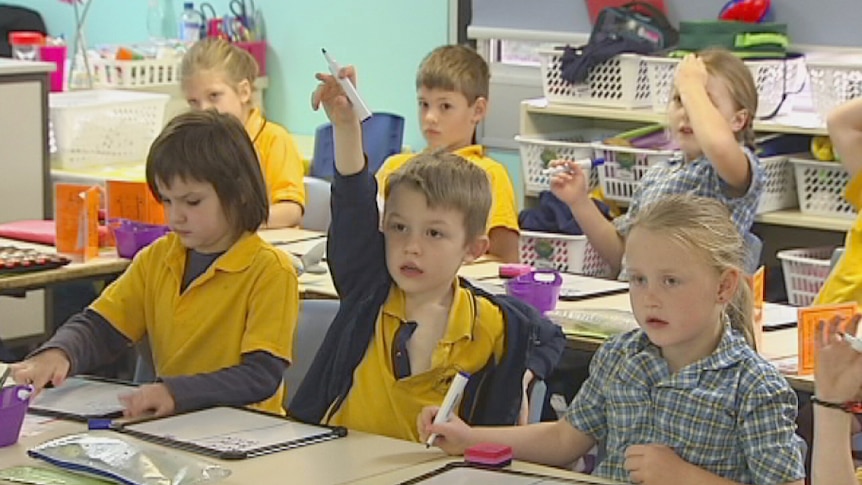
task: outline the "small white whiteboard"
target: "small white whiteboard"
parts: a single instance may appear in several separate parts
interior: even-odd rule
[[[242,459],[306,445],[344,436],[347,430],[302,423],[278,416],[242,408],[217,407],[124,425],[119,430],[140,438],[225,459]]]
[[[30,404],[29,411],[35,414],[40,414],[81,421],[93,418],[107,418],[121,416],[124,408],[119,400],[119,396],[134,391],[136,387],[132,384],[82,377],[70,377],[60,387],[47,388],[37,395]]]

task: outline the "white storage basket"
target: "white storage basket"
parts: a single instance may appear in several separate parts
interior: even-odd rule
[[[666,150],[655,150],[606,145],[594,143],[595,157],[604,159],[604,163],[597,167],[599,174],[599,183],[606,199],[626,203],[630,203],[634,194],[646,172],[653,164],[668,160],[674,155],[674,151]]]
[[[549,102],[625,108],[632,108],[649,106],[651,101],[649,80],[646,65],[639,54],[622,54],[591,68],[585,83],[572,84],[562,78],[562,61],[563,51],[556,49],[539,49],[544,94]]]
[[[610,272],[610,266],[600,257],[598,253],[589,243],[586,236],[582,235],[577,236],[561,234],[527,231],[522,231],[519,240],[519,258],[521,263],[526,264],[539,268],[551,268],[565,272],[595,276],[608,276]]]
[[[862,95],[862,62],[857,58],[840,58],[818,57],[806,59],[813,104],[820,117],[825,120],[827,115],[836,107],[844,102]]]
[[[756,213],[761,214],[774,211],[796,207],[798,203],[797,190],[793,166],[789,161],[787,155],[778,155],[760,159],[760,165],[764,173],[764,185]]]
[[[778,59],[774,60],[746,60],[745,64],[751,72],[758,94],[758,105],[756,117],[766,117],[774,115],[784,98],[786,68],[784,60]],[[644,62],[647,66],[648,74],[650,80],[652,109],[656,112],[666,112],[673,90],[675,71],[680,59],[676,58],[656,57],[643,57]]]
[[[829,275],[831,268],[831,258],[835,247],[820,247],[818,248],[796,249],[785,250],[777,252],[777,257],[781,262],[789,304],[796,306],[810,306]]]
[[[612,134],[596,130],[583,130],[564,133],[559,133],[542,136],[516,136],[515,140],[519,143],[519,149],[525,184],[525,190],[527,194],[534,195],[544,190],[549,190],[550,177],[542,172],[546,169],[546,165],[542,158],[542,153],[548,150],[552,151],[561,159],[575,160],[580,159],[592,159],[594,152],[592,142],[612,136]],[[594,167],[590,172],[590,187],[596,187],[598,183],[598,172]]]
[[[840,163],[819,161],[807,159],[790,158],[789,161],[793,164],[797,189],[799,207],[802,213],[835,217],[852,218],[856,217],[856,209],[844,198],[844,191],[850,179],[849,175]]]
[[[106,59],[94,59],[89,61],[95,86],[108,88],[130,88],[165,85],[174,85],[180,83],[180,76],[181,58],[171,58],[167,59],[120,60]]]
[[[88,90],[57,93],[50,93],[49,100],[51,129],[52,165],[58,168],[79,168],[125,162],[139,162],[145,160],[150,145],[163,126],[165,107],[170,95],[116,90]]]

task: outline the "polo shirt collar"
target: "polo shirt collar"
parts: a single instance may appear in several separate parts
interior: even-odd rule
[[[446,331],[440,342],[445,343],[452,343],[462,340],[468,340],[472,338],[474,323],[476,321],[478,308],[471,293],[459,285],[457,280],[453,283],[454,295],[447,323]],[[398,319],[403,323],[407,323],[406,314],[406,295],[401,288],[393,284],[381,310],[383,314]]]
[[[241,272],[249,267],[263,242],[256,233],[246,232],[241,235],[239,239],[212,264],[210,269],[228,272]],[[182,243],[179,237],[174,234],[170,234],[171,242],[166,259],[169,265],[179,271],[180,278],[185,265],[187,249]]]

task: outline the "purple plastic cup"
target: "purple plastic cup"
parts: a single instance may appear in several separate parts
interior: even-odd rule
[[[19,385],[17,386],[8,386],[0,389],[0,447],[9,446],[15,444],[18,440],[29,403],[29,399],[32,389],[28,386]]]
[[[113,232],[116,243],[118,255],[124,258],[132,259],[139,251],[170,231],[169,227],[164,225],[147,224],[126,219],[110,219],[109,226]]]
[[[562,277],[557,271],[549,270],[538,270],[508,280],[505,285],[507,294],[523,301],[531,305],[543,314],[547,312],[555,309],[562,284]]]

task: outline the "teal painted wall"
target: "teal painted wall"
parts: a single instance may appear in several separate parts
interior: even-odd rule
[[[353,63],[358,67],[360,90],[371,110],[398,113],[406,118],[405,144],[417,151],[425,146],[417,121],[414,76],[416,68],[423,57],[435,47],[446,43],[448,34],[448,2],[443,0],[367,0],[360,2],[345,0],[255,0],[265,16],[265,28],[269,45],[267,67],[270,86],[267,90],[265,102],[268,116],[297,134],[313,134],[316,127],[326,121],[324,114],[313,112],[310,107],[310,96],[316,84],[313,73],[327,69],[319,48],[326,47],[342,64]],[[84,35],[90,45],[141,42],[147,40],[147,0],[93,0]],[[8,3],[26,6],[42,13],[51,36],[63,34],[71,41],[74,30],[73,6],[54,0],[7,0]],[[495,152],[490,154],[509,169],[518,202],[523,201],[520,159],[516,152]],[[165,32],[175,34],[182,0],[160,0],[165,17]],[[212,0],[220,15],[227,13],[228,0]]]
[[[405,143],[415,149],[425,147],[416,117],[414,75],[421,58],[435,47],[446,43],[448,34],[448,2],[443,0],[352,0],[256,0],[257,7],[263,11],[268,44],[267,70],[270,83],[265,102],[268,116],[298,134],[312,134],[317,126],[325,122],[325,115],[311,111],[310,97],[316,83],[314,73],[327,69],[320,50],[323,46],[343,64],[351,63],[357,66],[360,91],[371,109],[401,114],[407,121]],[[147,0],[93,0],[84,35],[90,45],[140,42],[147,40]],[[74,31],[73,7],[58,0],[7,0],[7,2],[32,8],[42,13],[51,35],[63,34],[70,40]],[[175,22],[182,8],[182,0],[160,0],[167,17],[166,28],[175,34]],[[227,0],[212,0],[219,15],[227,13]]]

